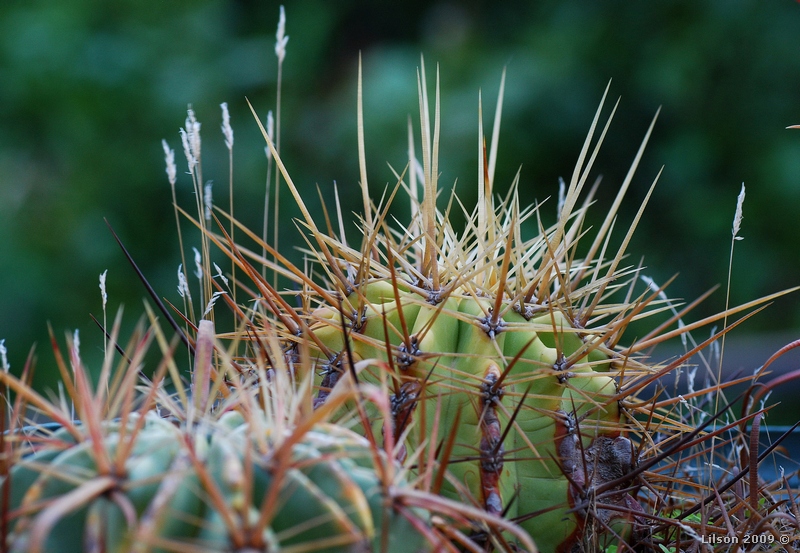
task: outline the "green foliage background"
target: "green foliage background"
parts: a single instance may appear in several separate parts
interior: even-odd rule
[[[478,90],[483,90],[486,125],[490,124],[502,68],[509,67],[497,183],[504,191],[521,165],[524,204],[556,194],[558,176],[569,177],[594,111],[610,78],[612,99],[623,98],[596,167],[603,178],[598,210],[610,203],[658,106],[663,108],[616,232],[621,235],[660,167],[666,166],[631,249],[631,264],[644,255],[648,274],[660,282],[680,271],[670,295],[691,299],[727,277],[733,213],[742,181],[747,187],[743,226],[733,262],[732,302],[741,302],[800,283],[800,132],[783,129],[800,121],[800,4],[786,0],[769,2],[735,0],[628,2],[622,0],[517,2],[385,2],[303,0],[286,2],[288,51],[284,68],[282,153],[288,168],[314,205],[315,184],[329,201],[336,181],[346,207],[358,206],[355,93],[358,52],[363,55],[368,167],[373,191],[393,180],[387,162],[400,171],[405,162],[407,116],[418,130],[415,72],[423,52],[432,78],[436,62],[442,64],[442,184],[458,181],[461,195],[470,206],[475,173]],[[6,0],[0,6],[0,340],[4,338],[13,370],[20,371],[32,343],[39,342],[39,386],[52,383],[45,324],[50,320],[58,336],[79,327],[85,356],[99,358],[102,340],[87,313],[102,314],[97,276],[108,268],[109,313],[124,303],[129,326],[142,311],[144,291],[105,227],[104,216],[112,224],[157,290],[175,303],[179,254],[160,141],[165,137],[175,150],[180,172],[186,170],[178,135],[190,102],[203,125],[204,176],[214,180],[217,201],[227,206],[227,154],[220,131],[220,102],[229,102],[235,134],[236,215],[258,230],[261,223],[266,162],[262,142],[245,102],[247,96],[263,117],[275,104],[276,61],[273,50],[279,2],[249,0],[164,2],[160,0]],[[797,331],[800,327],[800,301],[791,296],[749,324],[750,331]],[[298,244],[288,195],[284,194],[281,250]],[[194,205],[188,177],[180,174],[179,202]],[[697,316],[723,308],[725,292],[717,292]],[[556,210],[552,198],[542,213]]]

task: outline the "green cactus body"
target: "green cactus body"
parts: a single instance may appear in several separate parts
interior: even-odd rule
[[[479,124],[477,204],[471,213],[453,196],[445,212],[438,209],[438,145],[438,102],[433,129],[424,78],[419,82],[423,150],[421,162],[409,151],[409,172],[397,176],[397,189],[409,191],[412,219],[395,230],[388,227],[389,207],[373,205],[365,179],[361,181],[365,212],[358,226],[364,238],[359,249],[349,246],[343,235],[347,223],[339,216],[340,239],[320,230],[283,163],[278,166],[303,214],[302,224],[309,232],[307,253],[328,277],[323,283],[293,267],[294,285],[305,290],[300,308],[270,307],[264,314],[280,330],[290,355],[309,350],[318,370],[316,406],[324,404],[342,380],[382,386],[389,397],[391,421],[382,420],[379,410],[368,411],[367,420],[353,421],[352,400],[342,416],[358,430],[369,424],[372,437],[391,427],[405,440],[396,450],[397,460],[413,459],[419,482],[436,482],[436,491],[468,505],[481,505],[489,515],[519,523],[545,553],[580,548],[581,532],[597,513],[616,525],[614,509],[584,508],[595,487],[621,480],[612,475],[631,473],[635,461],[627,432],[634,427],[621,408],[618,390],[625,380],[644,377],[651,367],[618,343],[630,321],[658,311],[648,304],[657,296],[635,296],[636,271],[621,265],[632,229],[616,252],[608,256],[618,205],[629,183],[627,179],[603,224],[596,228],[585,219],[596,189],[583,189],[597,151],[589,152],[602,103],[558,209],[556,223],[545,229],[539,207],[520,209],[517,179],[504,201],[493,197],[493,165]],[[290,317],[310,330],[309,348],[298,349],[298,329],[283,323]],[[456,205],[462,207],[467,223],[462,233],[454,229],[449,218]],[[522,238],[522,226],[537,223],[539,233],[531,238]],[[605,495],[612,504],[634,499],[626,493]],[[576,461],[585,451],[599,470]],[[578,242],[598,227],[589,249]],[[624,520],[617,535],[625,535],[631,523]],[[277,156],[267,132],[261,128],[270,149]]]
[[[225,551],[235,547],[227,518],[234,514],[235,524],[246,526],[257,522],[262,501],[272,486],[280,486],[279,502],[267,526],[260,530],[260,540],[269,551],[294,547],[302,551],[349,552],[359,547],[379,548],[384,530],[388,531],[388,551],[425,551],[425,540],[412,521],[387,507],[380,479],[373,465],[374,453],[364,439],[345,429],[328,424],[319,424],[293,445],[289,466],[279,472],[270,458],[271,451],[259,451],[249,426],[238,412],[228,413],[212,424],[202,424],[192,436],[194,454],[206,471],[227,508],[225,516],[211,499],[212,492],[187,455],[185,431],[150,412],[125,465],[125,475],[118,475],[114,487],[81,501],[59,519],[41,539],[40,550],[57,553],[81,551],[93,545],[109,552],[185,550],[194,546],[199,551]],[[65,448],[43,448],[19,461],[13,468],[6,485],[11,485],[11,510],[17,513],[8,542],[10,551],[28,552],[50,504],[101,478],[91,442],[87,439]],[[104,429],[104,449],[113,460],[121,438],[120,425],[109,422]],[[248,440],[252,447],[249,479],[244,477]],[[124,512],[127,504],[133,512]]]
[[[585,340],[561,312],[547,313],[528,319],[503,304],[505,311],[493,330],[490,315],[494,306],[491,299],[451,293],[439,304],[433,304],[413,292],[400,292],[400,302],[415,350],[407,353],[401,332],[395,296],[383,281],[376,292],[369,289],[379,284],[372,281],[348,299],[356,306],[358,296],[384,302],[367,306],[356,328],[348,334],[356,358],[389,361],[384,338],[388,333],[398,379],[416,382],[425,391],[412,414],[419,418],[421,408],[425,410],[425,428],[413,427],[406,445],[413,451],[434,432],[434,414],[438,408],[441,419],[437,440],[443,441],[453,431],[456,435],[448,472],[462,486],[445,484],[443,494],[460,499],[459,488],[467,489],[473,497],[488,500],[482,470],[488,455],[480,446],[490,442],[486,428],[489,405],[495,410],[501,430],[512,424],[501,447],[493,447],[494,455],[503,461],[492,468],[498,473],[497,491],[504,500],[516,499],[506,507],[508,517],[521,516],[521,526],[531,533],[541,551],[555,551],[560,545],[573,542],[582,523],[578,515],[568,512],[573,502],[568,479],[564,472],[561,443],[579,433],[588,449],[598,436],[618,437],[625,426],[617,402],[611,399],[616,394],[616,382],[609,372],[608,357],[595,348],[590,354]],[[342,351],[344,340],[338,316],[318,317],[312,330],[331,351]],[[506,372],[502,385],[492,392],[491,384]],[[360,376],[376,383],[378,377],[365,370]],[[512,423],[510,417],[528,392]],[[460,420],[458,427],[453,427],[457,412]],[[525,518],[528,513],[540,513],[534,518]]]

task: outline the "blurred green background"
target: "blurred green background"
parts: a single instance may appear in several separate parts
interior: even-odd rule
[[[610,105],[621,95],[622,101],[593,173],[604,175],[596,213],[609,205],[657,108],[662,110],[616,229],[622,235],[660,167],[666,167],[629,251],[634,265],[644,255],[647,274],[662,282],[679,271],[670,295],[690,299],[727,278],[733,214],[742,181],[747,187],[743,225],[734,255],[731,302],[741,302],[800,283],[800,130],[784,130],[800,120],[800,4],[791,1],[695,0],[664,2],[591,1],[487,2],[386,2],[303,0],[286,3],[288,48],[284,67],[282,153],[291,174],[316,206],[316,184],[328,199],[336,180],[346,207],[358,206],[355,92],[358,52],[363,54],[367,157],[373,191],[394,180],[386,162],[401,170],[405,163],[407,117],[411,115],[418,134],[416,70],[423,52],[432,84],[435,64],[440,63],[442,91],[442,187],[458,182],[461,197],[471,206],[475,179],[478,90],[483,91],[486,126],[490,126],[502,68],[509,68],[496,183],[504,192],[521,165],[521,198],[525,204],[555,195],[559,175],[568,179],[606,84],[611,80]],[[143,312],[144,290],[104,226],[107,217],[160,294],[175,302],[179,253],[161,143],[163,137],[175,148],[179,171],[179,203],[194,205],[178,134],[191,103],[202,125],[204,177],[214,181],[217,201],[227,205],[227,151],[220,131],[220,102],[229,102],[235,135],[236,216],[260,230],[266,169],[263,143],[244,99],[249,98],[263,118],[275,105],[277,61],[273,52],[279,2],[261,0],[172,2],[157,0],[6,0],[0,4],[0,328],[14,372],[21,370],[31,345],[38,343],[38,386],[54,385],[46,326],[49,320],[58,336],[80,328],[83,355],[98,366],[103,340],[88,314],[102,315],[98,275],[108,268],[109,314],[125,304],[127,330]],[[749,333],[797,335],[800,328],[800,296],[795,293],[746,324]],[[283,194],[282,251],[299,244],[289,194]],[[724,308],[724,291],[719,291],[697,311],[697,318]],[[728,362],[752,369],[757,360],[728,355]],[[750,352],[767,341],[742,339]],[[543,213],[556,212],[552,199]]]

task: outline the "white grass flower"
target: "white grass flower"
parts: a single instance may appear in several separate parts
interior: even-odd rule
[[[74,357],[76,360],[80,358],[80,344],[79,329],[75,329],[73,335],[73,342],[72,346],[73,346]]]
[[[229,282],[222,272],[221,268],[215,263],[212,264],[217,272],[216,277],[220,278],[224,283],[228,288],[229,286]]]
[[[206,183],[204,187],[204,215],[206,221],[211,221],[212,215],[213,198],[212,193],[212,188],[213,182],[209,180]]]
[[[714,341],[710,346],[709,351],[709,355],[710,359],[720,361],[721,349],[719,341]],[[710,336],[714,336],[716,334],[717,326],[713,326],[710,332]]]
[[[192,172],[197,164],[200,156],[201,147],[200,130],[201,124],[197,121],[193,110],[190,106],[187,110],[187,117],[185,121],[185,127],[180,130],[182,144],[189,168],[189,171]]]
[[[107,303],[108,296],[107,295],[106,284],[107,270],[100,274],[99,279],[99,287],[101,291],[102,303],[103,311],[105,311]]]
[[[188,133],[183,127],[179,131],[184,152],[189,170],[189,172],[192,172],[194,167],[197,163],[196,159],[192,156],[191,149],[189,142]]]
[[[732,228],[732,237],[729,261],[727,285],[726,291],[725,310],[726,314],[723,318],[723,328],[727,327],[728,316],[727,312],[729,305],[731,285],[733,260],[735,242],[744,238],[738,236],[743,218],[743,204],[745,197],[745,186],[743,182],[741,190],[737,198],[737,203]],[[722,345],[719,356],[718,375],[718,382],[721,377],[723,359],[725,348],[727,333],[722,335]]]
[[[762,411],[765,410],[768,405],[767,402],[772,393],[772,390],[769,390],[764,396],[761,400],[760,403],[760,408]]]
[[[276,36],[275,52],[280,65],[283,61],[286,54],[286,46],[290,37],[285,35],[285,26],[286,22],[285,11],[283,4],[280,7],[280,13]]]
[[[667,295],[653,279],[645,275],[640,275],[640,277],[652,291],[657,292],[660,299],[668,303],[672,312],[677,315],[677,309],[673,306],[671,304]],[[680,337],[684,348],[687,348],[687,333],[681,333]],[[681,318],[678,318],[678,328],[682,328],[686,325]],[[560,179],[562,184],[563,186],[563,180]],[[559,210],[559,216],[560,214],[560,208]]]
[[[687,374],[688,386],[688,390],[691,395],[696,391],[694,386],[696,374],[698,369],[698,367],[696,364]]]
[[[193,247],[194,254],[195,270],[195,275],[198,279],[202,278],[203,273],[202,266],[202,258],[201,254],[197,248]]]
[[[219,292],[214,292],[203,314],[203,318],[210,313],[214,305],[219,297],[224,294],[228,293],[223,291],[217,291]]]
[[[737,199],[737,203],[733,225],[732,230],[733,240],[742,240],[743,238],[738,235],[743,217],[742,209],[745,196],[745,186],[742,182],[742,187]]]
[[[165,153],[166,171],[169,181],[170,185],[174,186],[176,182],[176,174],[177,174],[175,162],[175,157],[174,150],[169,148],[168,143],[162,139],[162,145]]]
[[[274,143],[274,129],[275,123],[273,114],[272,110],[269,110],[267,116],[267,125],[266,123],[267,130],[267,134],[270,140],[270,141]],[[269,146],[265,146],[265,153],[268,160],[272,158],[272,153]]]
[[[191,297],[187,281],[184,273],[182,264],[179,264],[178,271],[178,292],[181,298],[191,300]]]
[[[4,372],[8,373],[10,369],[10,366],[8,362],[7,355],[7,350],[5,346],[5,339],[0,340],[0,366]]]
[[[557,216],[560,218],[565,202],[565,182],[562,177],[559,177],[559,186],[558,197],[557,212]]]
[[[222,112],[222,116],[223,120],[222,125],[222,131],[225,137],[226,146],[228,150],[232,150],[234,141],[233,132],[232,128],[230,124],[230,117],[227,103],[225,102],[220,105]]]
[[[185,122],[192,154],[195,160],[199,159],[201,150],[201,146],[200,131],[201,125],[197,120],[193,110],[190,105],[187,110],[187,117]]]

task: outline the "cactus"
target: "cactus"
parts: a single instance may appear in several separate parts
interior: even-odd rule
[[[273,485],[279,489],[280,503],[268,525],[248,539],[273,549],[294,547],[307,551],[350,551],[358,544],[379,548],[384,531],[389,551],[424,551],[424,536],[401,514],[384,511],[384,497],[380,479],[372,464],[372,451],[364,438],[340,427],[322,423],[308,431],[293,445],[290,458],[284,467],[271,460],[274,450],[259,451],[252,431],[239,412],[225,413],[215,424],[197,428],[190,436],[181,428],[149,411],[123,466],[124,476],[102,475],[89,439],[74,444],[63,429],[52,436],[53,446],[37,450],[15,466],[9,477],[11,508],[25,513],[15,521],[9,551],[61,551],[98,550],[117,552],[138,550],[171,551],[190,544],[200,550],[221,551],[240,546],[230,524],[257,525],[259,502]],[[112,458],[117,453],[126,433],[116,423],[103,428],[104,452]],[[214,503],[220,499],[245,520],[228,521]],[[245,454],[251,447],[250,488],[245,490]],[[57,498],[82,498],[61,514]],[[52,525],[54,512],[62,516]],[[131,524],[132,513],[137,523]]]
[[[433,510],[426,510],[426,494],[413,493],[405,475],[374,443],[341,426],[326,422],[326,412],[335,408],[310,410],[309,384],[294,386],[286,369],[264,376],[263,387],[249,381],[218,396],[213,391],[217,376],[231,369],[230,358],[212,365],[214,342],[213,323],[202,321],[194,345],[196,356],[192,395],[166,393],[160,381],[173,359],[170,349],[153,381],[148,382],[135,410],[133,403],[138,354],[125,372],[124,386],[104,380],[92,394],[83,368],[73,349],[74,380],[67,380],[67,388],[80,391],[74,397],[79,420],[71,420],[68,410],[39,396],[21,380],[1,372],[2,384],[56,422],[15,429],[2,442],[8,471],[2,485],[5,550],[13,552],[134,551],[298,551],[343,552],[362,551],[411,552],[454,549],[430,521],[437,500],[427,501]],[[19,420],[22,406],[16,405],[13,420]],[[121,405],[114,399],[127,396]]]
[[[652,123],[611,207],[599,225],[589,225],[589,214],[598,186],[586,187],[612,116],[597,137],[604,94],[568,184],[564,184],[551,226],[543,204],[522,209],[517,193],[522,178],[518,174],[504,200],[496,197],[494,170],[501,109],[498,105],[490,149],[486,145],[479,102],[477,204],[470,212],[453,193],[443,211],[438,203],[439,89],[430,110],[423,63],[419,84],[422,162],[410,147],[408,168],[394,173],[397,184],[375,204],[366,181],[363,128],[358,129],[363,209],[360,247],[349,245],[337,197],[338,234],[325,209],[326,230],[321,230],[258,117],[271,157],[301,211],[307,244],[305,269],[291,263],[263,236],[248,231],[232,215],[216,208],[218,232],[209,223],[212,205],[200,188],[199,125],[190,109],[184,143],[197,198],[197,218],[182,212],[201,231],[202,247],[196,260],[205,312],[197,318],[182,268],[178,288],[185,301],[181,328],[155,295],[163,313],[196,358],[189,391],[152,313],[149,340],[131,340],[123,369],[112,381],[110,354],[93,393],[75,348],[70,347],[74,379],[53,343],[77,421],[63,401],[48,402],[21,380],[0,371],[0,383],[18,395],[3,442],[3,539],[10,551],[421,551],[580,552],[636,550],[677,551],[688,535],[697,545],[701,531],[724,532],[718,513],[707,511],[696,525],[687,518],[715,500],[731,507],[724,524],[731,533],[734,517],[747,529],[788,528],[789,511],[776,501],[757,515],[759,493],[772,500],[771,492],[758,486],[758,426],[765,409],[750,413],[759,391],[736,422],[708,429],[729,408],[724,405],[711,417],[681,414],[683,398],[650,397],[645,391],[750,315],[728,325],[727,319],[787,292],[777,293],[687,325],[665,292],[625,260],[629,243],[658,177],[621,240],[611,239],[620,208],[652,130]],[[701,456],[703,443],[741,426],[739,441],[751,420],[750,458],[727,459],[738,474],[723,486],[676,479],[678,461],[664,462],[671,455]],[[669,362],[653,365],[645,352],[663,342],[719,321],[724,329]],[[138,375],[144,350],[155,335],[165,355],[152,381]],[[214,302],[221,298],[236,317],[237,329],[216,336],[213,328]],[[400,188],[409,194],[411,220],[394,228],[388,221]],[[57,430],[20,428],[28,404],[53,421]],[[211,272],[211,242],[232,260],[230,278]],[[656,318],[655,329],[635,341],[624,340],[631,322]],[[750,502],[744,510],[740,491],[725,492],[745,474],[750,469]],[[450,215],[460,206],[467,222],[463,231],[455,230]],[[223,104],[223,130],[232,159],[233,136]],[[175,186],[174,153],[165,145],[170,183]],[[687,397],[723,392],[725,382]],[[761,524],[767,514],[782,523]],[[712,440],[710,459],[719,459]],[[242,233],[257,247],[242,244]]]
[[[263,126],[261,130],[279,170],[300,209],[313,271],[301,270],[231,218],[230,225],[245,231],[266,254],[260,256],[237,246],[226,231],[217,234],[205,227],[204,232],[254,283],[259,315],[241,321],[248,328],[237,336],[258,353],[260,336],[277,330],[285,356],[296,359],[305,351],[317,375],[315,407],[320,408],[339,392],[366,383],[383,387],[393,408],[389,415],[374,411],[352,424],[367,436],[387,435],[397,460],[413,459],[419,480],[437,482],[430,489],[450,499],[482,507],[488,514],[510,518],[533,537],[540,551],[598,550],[645,532],[648,522],[635,493],[642,471],[638,466],[647,419],[666,435],[683,433],[684,423],[636,395],[646,385],[677,368],[701,347],[665,367],[653,367],[641,352],[665,340],[734,315],[777,295],[724,311],[697,323],[665,331],[682,317],[678,313],[646,336],[626,346],[622,340],[629,323],[673,309],[662,288],[645,283],[640,268],[624,265],[625,251],[658,177],[615,250],[611,237],[618,211],[653,127],[652,123],[616,199],[597,230],[587,231],[587,214],[597,188],[587,189],[588,178],[611,117],[594,141],[606,95],[601,101],[571,178],[558,205],[556,223],[545,229],[540,205],[522,210],[517,197],[519,174],[504,201],[494,196],[494,139],[490,156],[480,120],[478,124],[478,204],[472,212],[463,207],[467,227],[461,234],[452,227],[449,215],[459,202],[453,194],[445,211],[438,210],[438,79],[435,110],[429,109],[423,67],[420,85],[422,163],[411,153],[406,171],[395,173],[396,183],[378,206],[371,200],[361,159],[364,216],[359,220],[362,236],[358,249],[333,230],[346,228],[339,209],[338,227],[324,213],[328,231],[321,231]],[[408,190],[412,217],[406,225],[391,229],[387,219],[399,190]],[[293,308],[257,268],[259,264],[293,282],[299,307]],[[521,232],[534,222],[540,231],[525,239]],[[363,151],[363,133],[359,133],[359,151]],[[437,122],[431,130],[430,111]],[[417,173],[423,182],[417,191]]]
[[[425,301],[415,292],[402,293],[399,306],[420,305],[416,317],[405,312],[405,325],[414,330],[404,337],[394,315],[404,308],[374,300],[360,308],[357,294],[369,297],[371,283],[358,287],[349,299],[348,313],[375,313],[361,318],[360,329],[349,333],[354,360],[388,359],[382,338],[370,336],[371,328],[397,336],[394,352],[395,378],[401,391],[392,396],[394,404],[406,404],[392,415],[407,426],[423,408],[428,414],[426,427],[415,426],[407,441],[413,449],[433,434],[433,413],[439,411],[440,433],[456,435],[448,469],[452,479],[463,485],[491,512],[508,516],[544,511],[541,515],[521,525],[533,535],[540,550],[551,550],[580,530],[577,517],[568,514],[566,470],[577,471],[582,462],[577,460],[581,449],[591,450],[612,439],[617,456],[598,455],[596,472],[620,477],[634,468],[632,442],[621,436],[626,428],[618,403],[616,380],[609,375],[609,358],[602,351],[590,362],[591,334],[580,335],[561,312],[526,318],[507,304],[491,306],[483,293],[472,296],[449,290],[441,310]],[[342,330],[331,318],[322,317],[310,324],[310,332],[319,332],[322,343],[337,355],[342,349]],[[424,406],[404,403],[403,386],[425,390],[417,396]],[[359,376],[367,381],[380,378],[367,365]],[[456,487],[447,486],[445,494],[458,499]],[[517,490],[521,491],[509,510],[507,502]],[[330,359],[319,357],[318,364],[328,363]],[[595,476],[595,483],[603,483],[602,476]],[[576,443],[578,434],[582,438],[580,447]],[[560,488],[561,497],[551,492]],[[458,412],[459,425],[453,424]]]
[[[228,412],[212,425],[197,428],[190,436],[181,428],[149,411],[123,466],[124,476],[102,475],[90,440],[74,443],[63,429],[52,436],[53,446],[37,450],[15,466],[9,477],[11,508],[26,513],[15,521],[9,551],[63,551],[98,550],[117,552],[140,550],[169,551],[190,544],[199,550],[220,551],[239,546],[230,524],[257,524],[259,501],[273,485],[279,487],[280,505],[269,524],[249,539],[273,549],[296,547],[306,551],[350,551],[358,544],[371,545],[377,550],[386,531],[388,551],[424,551],[424,538],[407,519],[397,513],[385,513],[381,481],[372,464],[372,451],[364,438],[342,428],[323,423],[311,429],[292,447],[291,458],[284,466],[274,464],[271,451],[258,451],[252,431],[238,412]],[[103,428],[105,454],[115,457],[126,432],[114,423]],[[238,522],[227,520],[213,502],[221,499],[245,519]],[[245,489],[245,453],[250,446],[252,458],[250,489]],[[62,513],[58,498],[82,498]],[[51,516],[61,515],[54,524]],[[137,523],[131,524],[132,513]]]

